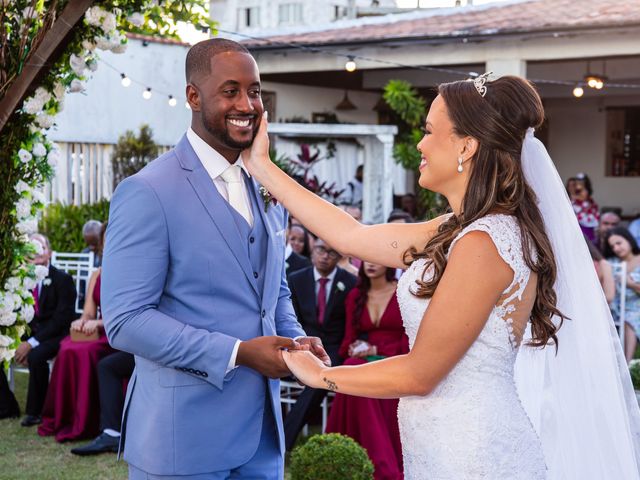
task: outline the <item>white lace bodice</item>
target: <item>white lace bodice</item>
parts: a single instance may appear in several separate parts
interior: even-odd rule
[[[464,229],[452,242],[449,252],[453,251],[458,240],[470,231],[484,231],[491,237],[501,257],[514,271],[513,280],[493,310],[477,339],[445,379],[426,397],[409,397],[401,399],[398,413],[402,440],[405,466],[405,478],[410,480],[421,479],[543,479],[546,471],[541,445],[518,397],[514,379],[514,365],[523,328],[514,333],[512,314],[516,311],[529,280],[531,272],[524,259],[520,227],[515,217],[503,215],[489,215],[478,220]],[[427,260],[419,259],[414,262],[403,275],[398,284],[398,299],[406,332],[412,349],[421,322],[429,303],[429,299],[417,297],[411,293],[416,287],[416,280],[422,277]]]

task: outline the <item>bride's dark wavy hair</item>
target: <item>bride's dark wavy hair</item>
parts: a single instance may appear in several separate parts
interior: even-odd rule
[[[552,339],[557,349],[558,341],[556,334],[565,318],[556,307],[557,297],[553,287],[556,279],[557,269],[553,250],[544,228],[544,221],[537,206],[535,194],[525,180],[520,159],[523,141],[528,127],[538,128],[544,121],[544,111],[540,97],[533,86],[525,79],[514,76],[506,76],[486,83],[487,91],[484,97],[479,94],[472,81],[459,81],[440,85],[438,92],[445,102],[454,133],[460,137],[470,136],[478,141],[478,148],[470,163],[470,175],[460,214],[454,215],[442,223],[421,252],[413,248],[404,253],[406,262],[425,257],[427,264],[415,294],[420,297],[431,297],[437,288],[447,263],[446,255],[455,236],[469,224],[491,213],[499,213],[516,216],[520,226],[525,263],[538,277],[536,297],[531,315],[532,338],[528,345],[538,347],[548,345]],[[557,327],[551,319],[556,314],[560,320]],[[426,273],[433,266],[433,275],[429,280]],[[531,246],[535,247],[537,259],[532,258]]]

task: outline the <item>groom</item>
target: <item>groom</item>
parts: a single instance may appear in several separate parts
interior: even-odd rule
[[[278,378],[289,374],[281,355],[282,348],[299,348],[303,343],[325,362],[329,360],[319,339],[305,336],[295,317],[284,272],[286,214],[281,206],[263,202],[258,185],[248,176],[239,154],[253,142],[263,110],[258,69],[254,59],[244,47],[226,39],[212,39],[194,45],[186,58],[187,99],[192,111],[191,126],[175,148],[120,184],[112,200],[103,262],[102,299],[105,326],[112,347],[135,354],[136,367],[126,395],[121,443],[131,479],[162,479],[177,476],[201,479],[235,478],[276,479],[283,478],[283,438]]]

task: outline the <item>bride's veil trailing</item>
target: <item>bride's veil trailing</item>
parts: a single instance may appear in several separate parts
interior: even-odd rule
[[[558,332],[558,353],[552,345],[542,349],[525,346],[531,330],[526,334],[516,362],[516,381],[522,402],[542,442],[548,469],[548,478],[552,480],[587,480],[640,479],[640,413],[626,364],[609,309],[580,229],[563,184],[553,163],[543,144],[533,136],[533,129],[529,129],[524,139],[521,159],[525,178],[534,191],[557,262],[557,280],[555,286],[558,298],[557,307],[568,318]]]

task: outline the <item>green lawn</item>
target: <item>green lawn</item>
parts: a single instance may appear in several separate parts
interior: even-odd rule
[[[37,434],[36,427],[27,428],[20,426],[20,419],[6,419],[0,421],[0,480],[94,480],[127,480],[127,464],[123,461],[116,462],[116,455],[107,453],[95,456],[79,457],[70,453],[70,449],[77,445],[84,445],[86,441],[78,442],[58,443],[51,437],[41,437]],[[28,375],[23,373],[16,373],[16,396],[24,413]],[[312,428],[313,433],[317,433],[318,428]],[[285,479],[289,478],[287,471]]]
[[[5,480],[29,479],[46,480],[78,480],[107,479],[112,480],[127,479],[127,465],[124,461],[116,462],[116,454],[105,454],[88,457],[79,457],[71,454],[70,449],[77,445],[83,445],[86,441],[78,442],[58,443],[51,437],[41,437],[37,434],[36,427],[27,428],[20,426],[20,419],[6,419],[0,421],[0,479]],[[28,375],[23,373],[16,373],[16,396],[24,413]]]

